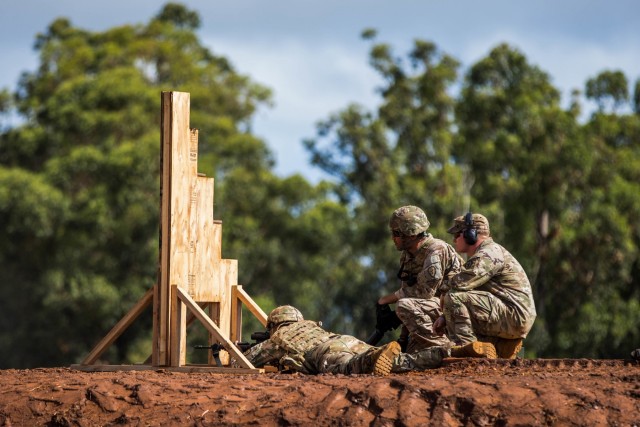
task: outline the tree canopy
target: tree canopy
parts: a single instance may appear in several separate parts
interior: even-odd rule
[[[431,41],[416,40],[405,56],[395,54],[392,46],[376,41],[376,30],[366,29],[361,36],[370,44],[370,65],[382,78],[379,105],[373,109],[354,103],[318,122],[316,137],[303,141],[312,163],[332,178],[314,185],[298,174],[281,178],[273,172],[275,160],[265,141],[251,133],[254,113],[271,105],[271,90],[238,73],[229,59],[211,52],[197,37],[200,15],[177,3],[167,3],[148,23],[92,32],[76,28],[65,18],[56,19],[35,41],[39,62],[37,69],[23,74],[15,91],[0,91],[0,286],[0,341],[7,350],[0,358],[0,367],[56,366],[78,362],[157,279],[159,213],[160,93],[166,89],[191,93],[191,126],[199,129],[199,168],[216,179],[216,218],[223,218],[223,257],[239,259],[239,280],[267,312],[280,303],[296,305],[307,317],[322,320],[329,329],[365,338],[373,328],[375,300],[397,287],[398,254],[388,236],[388,217],[396,207],[411,204],[423,207],[431,222],[430,232],[442,239],[453,218],[469,210],[487,215],[495,238],[519,259],[532,280],[539,316],[525,345],[529,357],[625,357],[640,341],[640,231],[636,220],[640,215],[640,79],[632,86],[621,71],[605,70],[584,83],[584,95],[598,107],[586,118],[578,97],[566,109],[548,74],[527,60],[525,54],[509,44],[500,44],[467,69]],[[129,362],[142,362],[150,350],[150,315],[119,338],[106,357]],[[18,114],[19,123],[6,119]]]

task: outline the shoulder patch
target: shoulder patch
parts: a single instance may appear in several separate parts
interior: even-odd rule
[[[427,273],[430,275],[428,276],[434,277],[436,270],[435,266],[432,265],[427,268]]]

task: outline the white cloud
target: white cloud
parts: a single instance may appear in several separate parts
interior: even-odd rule
[[[203,26],[198,33],[204,43],[216,53],[227,57],[240,72],[273,89],[275,106],[272,110],[259,111],[254,122],[254,131],[265,140],[277,155],[277,172],[284,175],[299,172],[307,176],[320,175],[309,167],[301,139],[314,136],[316,122],[354,102],[373,108],[380,102],[375,91],[380,82],[368,63],[369,44],[357,38],[364,28],[377,28],[380,42],[388,42],[398,55],[405,55],[415,38],[433,41],[441,50],[461,60],[464,70],[484,56],[498,43],[506,42],[520,49],[529,61],[549,73],[555,86],[562,90],[565,106],[570,89],[583,87],[586,80],[604,69],[622,69],[633,83],[640,75],[640,27],[637,23],[640,4],[637,0],[589,0],[518,2],[503,0],[484,2],[465,0],[454,2],[414,0],[366,0],[309,2],[290,0],[275,2],[260,0],[226,1],[186,0],[182,2],[200,14]],[[91,2],[75,0],[0,0],[0,49],[4,56],[0,71],[0,87],[14,87],[22,70],[34,71],[37,64],[35,55],[31,49],[36,33],[46,31],[47,25],[60,16],[68,16],[75,26],[98,31],[128,23],[147,23],[164,5],[154,0]]]
[[[633,38],[622,38],[619,43],[606,44],[591,40],[583,40],[575,35],[541,34],[534,36],[511,31],[507,32],[503,31],[487,35],[467,44],[462,54],[462,58],[467,68],[480,59],[488,54],[490,50],[499,43],[506,42],[524,54],[530,64],[535,65],[549,74],[553,85],[561,91],[564,106],[568,106],[572,90],[576,89],[583,91],[587,80],[594,77],[604,70],[623,70],[632,85],[640,76],[640,55],[638,55],[638,46],[634,44]]]
[[[277,172],[283,175],[301,171],[302,160],[307,158],[301,142],[303,138],[315,136],[315,122],[328,118],[329,114],[343,109],[351,103],[358,103],[369,108],[376,103],[375,87],[380,83],[378,77],[368,64],[366,46],[359,52],[334,44],[318,45],[289,39],[266,43],[250,43],[243,41],[219,39],[211,40],[204,38],[204,42],[216,53],[229,58],[239,72],[250,75],[252,79],[273,89],[275,107],[271,110],[258,112],[255,122],[254,132],[266,140],[276,154],[278,163]],[[310,175],[307,167],[305,175]],[[319,171],[314,177],[321,176]]]
[[[215,42],[204,42],[214,47],[214,51],[229,57],[239,71],[274,89],[275,98],[278,109],[285,111],[290,117],[301,120],[308,120],[312,116],[322,117],[332,110],[346,106],[347,102],[371,103],[374,98],[373,89],[377,83],[377,77],[367,63],[366,50],[361,51],[362,56],[354,56],[354,51],[335,45],[322,45],[306,44],[293,40],[285,40],[270,44],[251,44],[243,42],[216,39]]]

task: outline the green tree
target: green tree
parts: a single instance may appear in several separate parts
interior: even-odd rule
[[[549,287],[555,287],[554,279],[548,277],[546,269],[553,254],[554,239],[557,235],[562,214],[571,204],[577,189],[582,189],[584,177],[590,166],[589,148],[583,144],[578,129],[576,110],[563,111],[559,105],[560,99],[558,90],[552,86],[548,75],[528,62],[523,54],[504,43],[493,49],[488,56],[472,66],[465,79],[457,109],[457,121],[459,125],[459,141],[456,151],[458,161],[468,166],[474,178],[473,194],[478,202],[478,209],[482,209],[490,219],[494,236],[508,247],[521,262],[530,276],[536,297],[539,315],[532,339],[546,341],[545,321]],[[539,348],[545,344],[538,342],[533,346]]]
[[[76,28],[65,18],[56,19],[36,40],[39,68],[23,74],[16,92],[0,91],[0,253],[0,286],[5,297],[0,304],[0,342],[10,350],[0,357],[0,367],[48,366],[78,362],[156,280],[158,255],[160,91],[171,90],[191,92],[191,126],[199,130],[199,171],[216,178],[215,217],[223,220],[223,257],[239,259],[239,281],[267,312],[280,303],[297,305],[307,317],[323,320],[329,329],[365,337],[374,323],[373,305],[380,294],[396,288],[397,254],[388,236],[387,221],[394,208],[411,203],[426,209],[434,235],[442,238],[453,217],[471,209],[488,215],[495,237],[518,257],[532,279],[540,315],[526,345],[530,354],[541,356],[622,357],[640,338],[640,292],[638,172],[640,131],[637,82],[631,104],[634,114],[617,114],[629,101],[624,74],[608,71],[587,82],[587,96],[602,108],[582,125],[578,119],[581,107],[576,99],[568,110],[561,109],[559,93],[546,74],[509,45],[499,45],[469,69],[460,83],[457,61],[428,41],[416,40],[405,57],[398,57],[387,43],[372,43],[369,62],[382,79],[380,105],[372,112],[354,103],[318,124],[317,137],[304,142],[314,164],[334,178],[314,186],[298,175],[282,178],[273,175],[274,158],[262,140],[251,134],[252,117],[259,108],[270,106],[270,91],[236,72],[229,61],[203,47],[196,35],[201,18],[180,4],[168,3],[146,25],[127,25],[96,33]],[[142,317],[113,346],[106,359],[136,361],[147,356],[152,316]],[[364,30],[364,39],[376,39],[375,30]],[[246,333],[259,327],[248,321]]]
[[[628,85],[628,80],[622,71],[603,71],[596,77],[588,80],[586,84],[586,93],[587,98],[592,99],[597,103],[600,112],[604,111],[607,105],[611,105],[611,110],[617,110],[623,104],[629,100]]]
[[[213,54],[195,37],[200,16],[181,5],[169,3],[145,25],[127,25],[93,33],[75,27],[65,18],[56,19],[36,41],[40,61],[37,71],[24,73],[12,98],[5,90],[0,98],[3,115],[20,114],[21,123],[0,128],[0,217],[6,225],[1,233],[0,282],[6,296],[0,304],[0,340],[9,351],[0,356],[0,367],[48,366],[78,362],[157,279],[159,211],[159,134],[160,93],[164,90],[191,92],[191,126],[199,129],[200,171],[216,178],[216,217],[225,219],[224,258],[242,258],[241,282],[260,300],[282,303],[301,303],[302,309],[312,307],[323,293],[310,284],[326,279],[332,263],[343,257],[333,237],[349,231],[340,205],[324,200],[325,184],[315,188],[299,176],[280,180],[271,173],[274,161],[265,143],[251,134],[251,119],[259,107],[270,105],[270,91],[236,72],[227,59]],[[147,355],[141,344],[149,341],[152,315],[142,316],[111,348],[107,360],[139,361]],[[297,247],[296,258],[286,253],[289,243]],[[339,254],[339,259],[327,256],[327,250]],[[295,284],[303,289],[287,292]]]
[[[463,80],[458,100],[449,97],[457,63],[446,55],[438,55],[434,44],[418,41],[408,56],[411,67],[404,67],[403,59],[394,57],[389,46],[377,43],[371,49],[371,63],[387,83],[379,89],[383,99],[376,115],[354,104],[319,124],[317,138],[306,142],[315,164],[338,180],[337,196],[349,207],[356,229],[351,245],[362,267],[361,281],[353,283],[339,294],[352,318],[367,322],[367,308],[383,287],[395,287],[393,277],[395,262],[385,231],[388,215],[397,205],[413,203],[424,207],[434,223],[436,233],[466,208],[488,214],[495,237],[515,254],[530,275],[540,315],[527,342],[528,354],[555,357],[621,357],[638,338],[638,284],[637,231],[632,219],[637,213],[636,200],[638,117],[599,113],[585,126],[578,119],[581,109],[576,97],[568,110],[561,109],[559,92],[551,83],[548,74],[531,64],[521,52],[503,43],[471,67]],[[609,91],[596,92],[602,100],[611,99],[618,109],[628,97],[618,90],[622,81],[617,74]],[[367,30],[364,37],[375,38],[374,30]],[[362,294],[371,295],[371,301],[363,301]]]
[[[634,88],[633,97],[632,109],[636,114],[640,114],[640,79],[638,79],[635,84]]]
[[[579,195],[565,212],[558,251],[551,275],[561,279],[553,294],[553,312],[549,314],[548,324],[554,329],[554,340],[548,353],[559,355],[580,355],[588,357],[627,357],[630,350],[640,339],[640,290],[638,229],[636,220],[640,207],[637,196],[639,190],[639,161],[640,121],[637,114],[614,114],[598,110],[583,127],[584,143],[588,146],[592,166],[587,169]],[[604,72],[589,82],[605,80],[612,72]],[[620,93],[619,99],[629,99]]]
[[[350,247],[351,255],[358,263],[360,273],[341,289],[336,302],[349,319],[353,319],[356,325],[340,324],[341,329],[364,337],[372,329],[374,313],[373,307],[380,294],[397,288],[396,276],[398,256],[388,234],[388,220],[393,210],[403,205],[412,204],[421,206],[427,212],[435,230],[443,231],[457,208],[455,201],[462,182],[462,175],[459,169],[452,166],[450,158],[453,139],[452,126],[454,100],[449,93],[456,80],[458,61],[439,51],[433,43],[416,40],[406,59],[396,57],[389,45],[375,42],[370,49],[370,63],[385,83],[378,90],[381,95],[381,103],[376,112],[370,112],[355,103],[318,124],[316,138],[304,142],[312,157],[312,163],[333,177],[337,181],[336,197],[349,208],[349,213],[355,228],[350,240],[343,239],[343,244]],[[372,40],[376,35],[374,30],[365,30],[362,37]]]

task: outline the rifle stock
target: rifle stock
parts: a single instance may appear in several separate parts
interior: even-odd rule
[[[370,345],[375,346],[377,345],[384,336],[384,332],[380,331],[379,329],[375,329],[374,331],[368,338],[365,342]]]
[[[374,332],[371,334],[365,342],[370,345],[377,345],[384,336],[387,331],[393,330],[402,324],[402,322],[388,304],[376,304],[376,324]]]

